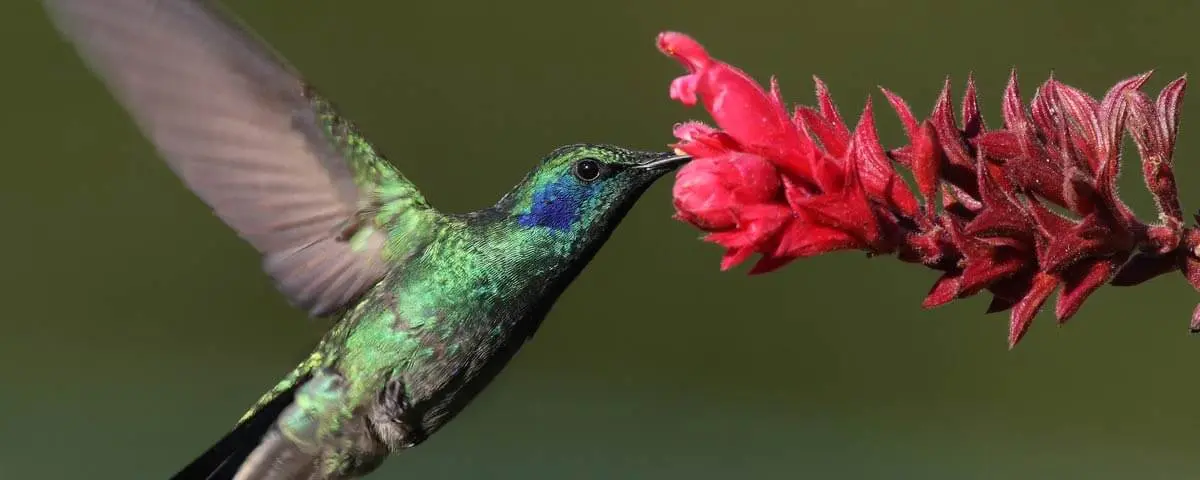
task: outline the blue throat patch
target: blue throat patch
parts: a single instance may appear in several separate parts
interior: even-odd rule
[[[567,231],[580,218],[584,205],[595,191],[595,185],[581,185],[572,178],[564,177],[544,185],[534,193],[529,211],[522,214],[518,219],[519,226],[528,227],[542,227],[557,231]]]

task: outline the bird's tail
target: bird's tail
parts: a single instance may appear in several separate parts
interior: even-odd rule
[[[275,428],[276,421],[293,401],[298,388],[303,382],[295,382],[288,388],[276,390],[273,397],[262,403],[238,423],[236,427],[171,478],[175,480],[232,480],[236,478],[247,478],[247,472],[239,473],[244,465],[256,462],[250,457],[261,457],[266,454],[276,458],[281,452],[267,452],[274,445],[290,442],[280,442],[279,435]],[[249,478],[264,478],[260,475],[250,475]]]

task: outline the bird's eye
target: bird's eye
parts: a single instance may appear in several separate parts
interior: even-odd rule
[[[580,180],[584,182],[590,182],[595,180],[600,176],[601,170],[601,166],[596,160],[590,159],[584,159],[574,164],[574,175]]]

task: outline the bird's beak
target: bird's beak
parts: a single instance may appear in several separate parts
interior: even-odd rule
[[[643,162],[636,164],[631,168],[640,170],[653,169],[662,169],[669,170],[679,166],[693,159],[688,155],[681,155],[673,152],[662,154],[659,156],[652,157]]]

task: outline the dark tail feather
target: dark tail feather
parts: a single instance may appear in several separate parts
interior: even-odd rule
[[[258,447],[283,410],[293,402],[297,386],[303,382],[298,382],[295,386],[282,392],[260,408],[174,476],[171,480],[232,480],[249,455]]]

